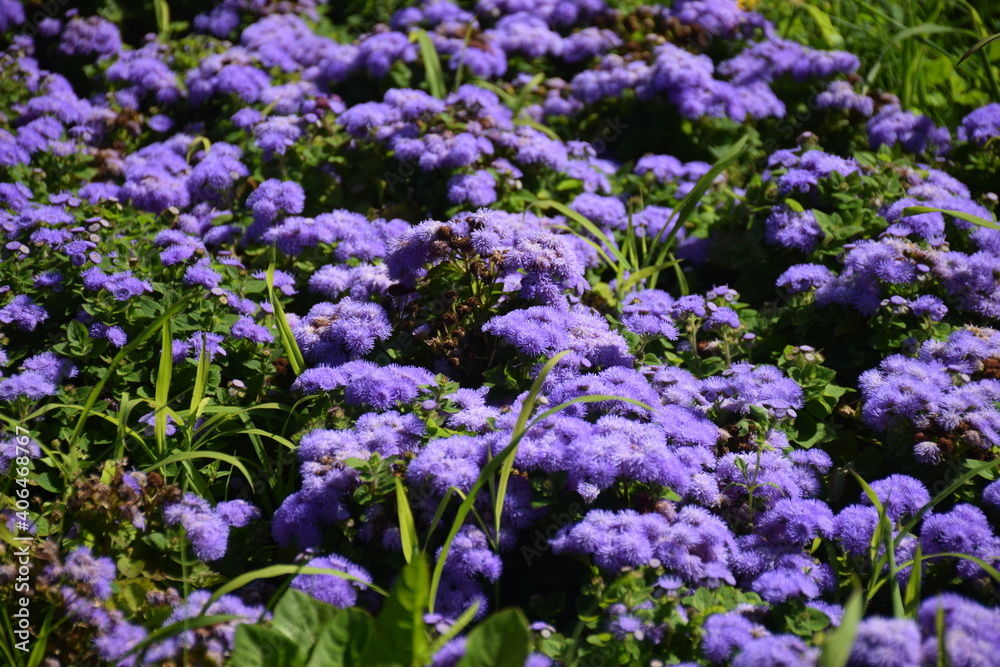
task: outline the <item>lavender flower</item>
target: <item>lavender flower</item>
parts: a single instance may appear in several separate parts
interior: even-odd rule
[[[321,574],[300,574],[291,581],[291,587],[304,592],[319,600],[340,608],[352,607],[355,603],[359,592],[367,589],[363,583],[333,575]],[[349,574],[358,579],[371,583],[371,577],[366,570],[335,554],[328,556],[311,558],[306,565],[311,567],[337,570]]]

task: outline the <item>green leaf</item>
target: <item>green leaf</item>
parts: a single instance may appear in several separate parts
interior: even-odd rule
[[[676,209],[676,220],[672,215],[651,243],[651,247],[659,247],[660,250],[654,261],[649,263],[654,265],[663,263],[671,249],[673,241],[677,234],[696,208],[704,195],[718,176],[742,155],[750,139],[751,134],[747,133],[731,146],[701,178],[681,201]],[[670,230],[664,239],[663,234],[669,228]],[[649,287],[656,286],[654,281]]]
[[[90,340],[89,333],[85,325],[75,319],[69,323],[66,329],[67,339],[73,347],[84,347]]]
[[[164,38],[168,37],[170,30],[170,9],[167,0],[153,0],[156,24],[159,35]]]
[[[830,16],[820,8],[814,5],[808,4],[804,4],[800,6],[808,11],[827,44],[830,48],[835,49],[843,48],[844,44],[844,38],[840,33],[833,25]]]
[[[960,211],[926,206],[910,206],[904,208],[902,212],[902,217],[918,214],[925,213],[935,212],[949,215],[962,220],[984,227],[996,230],[1000,230],[1000,225],[993,221],[986,220],[977,216]]]
[[[863,612],[863,608],[860,589],[858,586],[852,594],[844,608],[844,613],[839,627],[831,635],[823,647],[821,661],[823,667],[845,667],[849,659]]]
[[[318,640],[310,655],[307,667],[362,667],[366,664],[362,660],[367,647],[374,637],[373,619],[365,611],[355,608],[347,608],[340,611],[329,624],[322,629]]]
[[[494,510],[495,519],[494,526],[495,539],[499,540],[500,535],[503,507],[517,449],[518,443],[526,429],[527,424],[546,378],[554,367],[569,351],[563,351],[552,357],[542,368],[535,379],[523,403],[511,434],[511,451],[501,466],[500,478]],[[442,562],[446,557],[446,553],[442,552]]]
[[[273,309],[282,345],[293,371],[297,375],[301,374],[305,368],[304,358],[285,315],[283,308],[276,296],[274,288],[274,274],[276,266],[276,248],[272,248],[272,258],[266,276],[269,299]]]
[[[154,429],[155,438],[159,452],[165,452],[166,430],[168,413],[166,409],[169,398],[169,391],[173,367],[171,322],[169,319],[163,322],[162,330],[160,362],[155,385],[155,406]]]
[[[398,477],[394,477],[396,492],[397,506],[403,552],[406,563],[411,563],[419,542],[416,526],[406,492],[402,482]]]
[[[444,83],[442,66],[437,51],[426,30],[418,29],[411,38],[417,40],[425,70],[426,77],[431,94],[438,99],[444,99],[447,94],[446,88]]]
[[[144,474],[150,472],[168,464],[183,461],[188,461],[201,458],[213,459],[222,461],[228,463],[241,471],[247,480],[252,490],[254,490],[253,478],[249,471],[239,459],[231,455],[220,452],[208,451],[193,451],[191,452],[179,452],[164,459],[143,470]]]
[[[238,626],[236,630],[235,643],[229,663],[241,667],[304,667],[305,663],[302,654],[301,648],[297,642],[277,630],[245,623]]]
[[[300,648],[299,655],[303,662],[309,657],[309,650],[318,640],[323,628],[333,621],[340,611],[331,605],[319,601],[300,591],[290,588],[285,591],[275,609],[271,627],[293,641]]]
[[[523,667],[530,651],[531,635],[527,620],[522,612],[516,609],[509,609],[492,615],[470,632],[466,645],[466,654],[459,663],[459,667]]]
[[[425,554],[419,553],[403,568],[391,593],[375,621],[375,635],[378,639],[370,644],[364,655],[363,663],[370,665],[422,665],[428,658],[429,643],[423,618],[429,599],[429,569]]]
[[[999,39],[1000,39],[1000,32],[992,35],[985,37],[977,42],[965,52],[961,58],[957,61],[956,66],[960,65],[969,57],[991,43]]]

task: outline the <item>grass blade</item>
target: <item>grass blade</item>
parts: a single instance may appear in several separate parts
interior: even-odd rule
[[[457,493],[462,493],[454,487],[450,487],[446,492],[444,496],[440,502],[431,522],[424,545],[424,552],[428,549],[430,540],[440,521],[452,496]]]
[[[557,201],[546,199],[540,199],[535,201],[533,205],[541,209],[551,209],[579,224],[608,248],[618,261],[617,267],[631,268],[626,257],[613,241],[590,220],[562,203]]]
[[[436,653],[447,643],[465,629],[474,618],[480,607],[481,603],[479,599],[474,599],[473,604],[460,615],[444,634],[435,639],[431,644],[429,650],[432,655]]]
[[[161,37],[166,38],[169,36],[170,14],[170,9],[167,0],[153,0],[155,16],[158,33]]]
[[[168,414],[165,409],[169,399],[169,391],[173,368],[171,323],[169,319],[163,322],[162,330],[160,362],[156,378],[155,391],[155,402],[154,433],[158,451],[164,453],[166,446],[166,430]]]
[[[690,192],[683,198],[675,211],[676,218],[672,215],[664,225],[652,242],[651,247],[660,246],[660,250],[653,264],[659,264],[664,261],[674,239],[679,231],[694,211],[704,195],[718,176],[742,155],[750,139],[749,132],[734,143],[696,183]],[[669,228],[666,238],[662,235]]]
[[[314,567],[305,565],[274,565],[241,574],[218,588],[206,602],[203,610],[208,608],[211,604],[223,596],[255,581],[292,574],[296,575],[301,574],[328,575],[334,576],[359,583],[383,596],[388,598],[388,593],[384,589],[352,575],[346,572],[334,569]]]
[[[678,264],[677,260],[669,260],[653,266],[649,266],[631,274],[619,288],[622,298],[627,294],[630,287],[637,284],[643,280],[651,277],[663,270],[669,268]]]
[[[413,515],[403,483],[399,478],[395,477],[396,498],[403,554],[407,563],[411,562],[416,552],[419,541]]]
[[[510,476],[512,472],[517,446],[523,434],[545,380],[555,366],[569,351],[563,351],[554,356],[544,365],[535,379],[523,403],[511,435],[512,452],[504,461],[501,468],[499,484],[494,506],[494,538],[499,544],[503,506],[507,491]]]
[[[274,313],[282,345],[293,371],[297,375],[301,374],[305,368],[304,358],[285,315],[284,311],[274,291],[274,274],[276,266],[275,250],[272,248],[272,259],[266,274],[266,279],[269,297]]]
[[[965,60],[991,43],[999,39],[1000,39],[1000,33],[997,33],[983,38],[978,41],[963,54],[961,58],[957,61],[956,66],[961,65]]]
[[[437,51],[426,30],[418,29],[414,34],[419,47],[429,88],[432,95],[439,99],[444,99],[447,94],[444,82],[442,66]]]
[[[944,214],[984,227],[996,230],[1000,230],[1000,225],[996,222],[987,220],[977,216],[960,211],[926,206],[910,206],[904,208],[901,215],[903,217],[918,214],[935,212]]]
[[[821,661],[822,667],[845,667],[850,657],[851,651],[857,635],[858,626],[862,618],[863,610],[860,587],[856,587],[844,608],[844,612],[840,626],[830,637],[823,647]]]
[[[231,455],[219,452],[209,451],[195,451],[193,452],[179,452],[168,457],[144,469],[143,472],[147,473],[169,464],[177,462],[188,461],[201,458],[215,459],[227,463],[240,470],[246,478],[251,488],[255,493],[253,478],[242,462],[237,458]]]
[[[147,649],[157,642],[178,635],[187,630],[191,630],[245,618],[244,616],[229,614],[220,614],[207,616],[201,615],[181,620],[149,633],[146,637],[123,656],[124,658],[137,653],[141,656]]]
[[[545,78],[545,73],[539,72],[522,88],[515,99],[514,105],[512,108],[514,118],[518,117],[527,100],[530,95]]]
[[[971,469],[959,477],[945,489],[937,495],[903,526],[895,540],[895,544],[898,548],[901,541],[932,509],[946,499],[950,498],[954,492],[972,478],[1000,466],[1000,458],[986,462]]]
[[[922,545],[918,542],[913,560],[913,568],[907,583],[904,601],[904,608],[908,616],[915,618],[921,599],[922,577],[923,571]]]
[[[193,429],[194,422],[199,417],[205,406],[202,403],[207,386],[209,371],[209,361],[204,338],[203,337],[199,358],[194,389],[192,395],[188,417],[189,425],[189,429]]]

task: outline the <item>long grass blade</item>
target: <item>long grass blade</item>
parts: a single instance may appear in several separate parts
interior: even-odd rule
[[[613,241],[589,219],[560,202],[548,199],[538,199],[533,203],[537,208],[554,210],[565,217],[577,223],[607,247],[614,255],[618,262],[617,266],[631,268],[626,257]]]
[[[285,315],[283,308],[275,293],[274,286],[274,274],[276,267],[276,260],[273,249],[272,260],[266,273],[266,279],[270,302],[272,306],[282,345],[293,371],[297,375],[301,374],[305,368],[304,358]]]
[[[191,399],[189,413],[189,428],[193,428],[194,421],[199,417],[204,407],[202,400],[205,396],[209,373],[209,360],[204,339],[202,339],[202,346],[200,351],[195,383]]]
[[[172,331],[169,318],[162,324],[161,353],[155,388],[155,399],[154,432],[157,448],[160,453],[165,452],[166,442],[167,413],[166,409],[169,398],[169,392],[173,366],[172,349]]]
[[[934,212],[944,214],[984,227],[996,230],[1000,230],[1000,225],[996,222],[987,220],[978,216],[959,211],[926,206],[910,206],[904,208],[902,212],[901,217],[925,213],[930,213]]]
[[[401,480],[396,476],[395,480],[397,507],[403,554],[407,563],[411,562],[416,552],[419,541],[413,515],[405,489]]]
[[[696,183],[690,192],[682,199],[675,212],[661,229],[650,245],[654,248],[659,246],[660,250],[653,264],[659,264],[663,262],[671,248],[674,239],[679,231],[694,211],[705,194],[718,176],[742,155],[750,139],[749,132],[734,143]],[[670,230],[664,239],[663,234],[668,229]]]
[[[1000,32],[983,38],[978,41],[963,54],[956,64],[956,66],[960,65],[971,56],[993,42],[1000,39]]]
[[[569,351],[563,351],[549,359],[539,372],[523,402],[511,435],[511,443],[515,445],[512,451],[502,464],[498,488],[494,506],[494,538],[499,544],[503,508],[510,477],[512,472],[517,445],[525,429],[545,380],[555,366]]]
[[[844,613],[840,625],[823,646],[821,662],[823,667],[845,667],[850,659],[851,650],[857,636],[858,626],[861,620],[863,612],[863,607],[860,588],[856,588],[844,608]]]
[[[382,588],[348,573],[335,569],[314,567],[305,565],[273,565],[263,568],[244,573],[232,579],[215,590],[205,604],[203,610],[208,608],[211,604],[223,596],[258,580],[278,577],[292,574],[331,575],[361,584],[384,597],[388,597],[388,592]]]
[[[253,477],[243,463],[237,458],[231,455],[220,452],[208,451],[195,451],[193,452],[179,452],[168,457],[144,469],[143,472],[147,473],[169,464],[177,462],[191,461],[197,459],[214,459],[227,463],[240,470],[246,478],[252,490],[255,491],[253,481]]]
[[[432,95],[437,98],[444,99],[447,95],[440,58],[435,47],[426,30],[418,29],[414,34],[419,47],[429,88]]]

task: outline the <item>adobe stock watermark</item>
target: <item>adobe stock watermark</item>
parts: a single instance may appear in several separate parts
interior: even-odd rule
[[[14,526],[12,563],[15,567],[14,587],[15,595],[13,599],[14,610],[11,616],[13,631],[16,638],[15,649],[24,652],[30,651],[31,625],[31,618],[29,609],[32,576],[32,562],[31,543],[35,538],[29,531],[31,523],[28,513],[31,491],[29,487],[29,478],[31,457],[29,448],[31,441],[28,430],[20,426],[15,426],[14,438],[6,443],[6,447],[13,447],[14,513]]]
[[[574,502],[567,507],[565,511],[550,515],[544,526],[538,526],[527,540],[534,540],[521,545],[520,552],[525,561],[526,565],[530,566],[532,562],[551,549],[550,542],[560,529],[576,521],[579,514],[584,508],[582,504]]]

